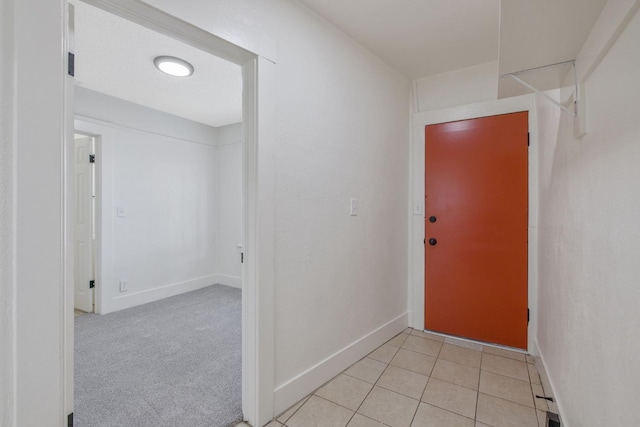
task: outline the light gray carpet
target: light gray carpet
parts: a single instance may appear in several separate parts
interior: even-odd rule
[[[241,290],[221,285],[214,285],[209,287],[148,304],[102,316],[89,314],[75,318],[75,399],[74,424],[79,427],[218,427],[234,425],[242,419],[241,404]]]

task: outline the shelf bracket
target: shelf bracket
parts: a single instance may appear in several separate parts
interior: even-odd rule
[[[566,61],[566,62],[544,66],[502,75],[501,77],[509,77],[526,87],[571,115],[577,118],[578,114],[578,89],[577,76],[575,64],[575,61]],[[572,63],[574,78],[574,94],[573,99],[574,109],[572,110],[554,99],[545,93],[526,82],[517,75],[539,69],[568,64],[568,63]]]

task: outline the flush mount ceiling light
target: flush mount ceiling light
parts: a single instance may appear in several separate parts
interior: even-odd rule
[[[194,67],[189,63],[181,59],[175,57],[169,56],[159,56],[154,59],[154,64],[157,69],[167,74],[178,77],[187,77],[192,75],[194,71]]]

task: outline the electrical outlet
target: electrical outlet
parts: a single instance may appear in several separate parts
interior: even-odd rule
[[[119,285],[120,292],[124,292],[128,291],[128,289],[127,280],[121,279]]]

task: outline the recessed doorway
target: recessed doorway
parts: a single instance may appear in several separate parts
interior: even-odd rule
[[[76,51],[75,128],[100,140],[96,152],[98,192],[103,202],[95,224],[99,238],[95,267],[96,315],[84,316],[76,321],[76,393],[109,392],[76,401],[75,421],[87,425],[142,425],[143,419],[154,425],[188,420],[190,415],[201,416],[210,425],[223,425],[243,419],[241,387],[242,307],[245,208],[243,178],[242,69],[231,63],[237,87],[234,98],[221,103],[238,108],[219,123],[210,123],[211,108],[192,108],[202,100],[210,107],[224,95],[211,96],[202,87],[194,93],[180,96],[180,81],[149,68],[152,77],[140,82],[127,82],[133,68],[121,66],[142,58],[141,69],[148,65],[143,54],[116,62],[111,55],[134,51],[136,47],[149,47],[183,56],[197,50],[200,59],[192,59],[201,78],[224,83],[222,72],[212,73],[198,60],[222,61],[214,56],[140,26],[130,33],[131,22],[80,2],[75,5],[75,45]],[[125,70],[125,75],[116,76],[100,74],[108,67],[86,60],[92,53],[99,60],[118,63],[115,72]],[[153,79],[169,78],[151,92],[150,102],[134,98],[139,88],[153,88]],[[112,36],[95,40],[92,46],[83,46],[83,28]],[[120,402],[107,400],[110,394],[139,401],[130,408]],[[108,15],[107,22],[83,22],[83,18]],[[91,369],[86,369],[86,352],[93,352]],[[95,403],[104,407],[88,415],[87,408]],[[224,407],[213,410],[210,404],[220,399]],[[233,349],[234,356],[220,353],[220,349]],[[169,39],[158,48],[158,37]],[[236,360],[232,367],[221,363]],[[216,304],[199,304],[208,299]],[[120,40],[121,46],[109,45]],[[212,311],[219,315],[212,320]],[[185,320],[200,319],[200,323]]]

